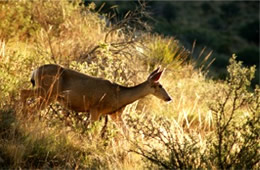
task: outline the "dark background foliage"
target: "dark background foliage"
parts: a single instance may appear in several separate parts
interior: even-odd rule
[[[179,40],[187,48],[191,50],[195,40],[196,44],[193,56],[196,58],[203,48],[206,47],[208,51],[214,50],[211,57],[216,59],[211,68],[209,75],[214,77],[223,78],[227,75],[225,69],[228,63],[229,58],[233,53],[237,54],[239,60],[243,61],[246,66],[256,65],[257,70],[256,75],[252,82],[253,86],[259,83],[259,1],[231,1],[227,2],[223,1],[198,1],[194,2],[184,1],[147,1],[147,10],[150,12],[153,19],[147,20],[153,24],[153,32],[157,32],[161,34],[172,36]],[[107,2],[99,1],[94,3],[96,3],[98,8],[105,3],[101,10],[101,11],[105,13],[113,11],[117,13],[118,18],[122,17],[130,10],[134,9],[138,3],[137,1],[105,1]],[[116,5],[118,7],[112,9],[109,7]]]

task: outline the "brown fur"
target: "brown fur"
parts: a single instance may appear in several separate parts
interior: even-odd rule
[[[159,71],[159,68],[152,73],[150,75],[146,81],[134,87],[125,87],[101,78],[92,77],[82,73],[53,64],[50,64],[41,66],[35,70],[32,75],[31,81],[35,83],[35,89],[29,90],[21,90],[21,99],[25,107],[26,104],[26,99],[32,97],[36,97],[40,98],[40,105],[36,106],[38,109],[42,109],[49,105],[52,101],[57,101],[66,107],[77,112],[89,112],[91,116],[91,122],[98,120],[103,115],[110,115],[111,118],[119,124],[123,126],[123,122],[121,115],[123,108],[127,105],[149,94],[152,94],[166,101],[171,101],[170,97],[164,89],[158,82],[163,71]]]

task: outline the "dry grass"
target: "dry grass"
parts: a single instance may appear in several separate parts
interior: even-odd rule
[[[195,69],[195,63],[187,60],[190,55],[189,51],[185,50],[176,39],[141,32],[140,37],[129,43],[130,32],[124,32],[119,30],[111,32],[112,27],[106,27],[104,21],[100,19],[98,13],[91,12],[94,8],[93,3],[88,7],[79,7],[77,3],[70,3],[66,1],[20,1],[18,2],[7,2],[1,4],[0,17],[6,22],[6,26],[1,24],[0,36],[0,122],[0,166],[4,168],[18,168],[45,169],[49,168],[74,169],[142,169],[146,167],[161,168],[148,161],[143,161],[144,152],[140,154],[143,145],[147,152],[153,150],[158,151],[158,160],[164,161],[172,167],[170,162],[166,162],[171,158],[168,153],[184,154],[182,161],[186,166],[182,168],[215,168],[219,167],[214,158],[205,163],[203,155],[209,156],[211,152],[209,139],[218,139],[214,135],[216,125],[213,112],[208,106],[216,96],[224,97],[224,90],[229,88],[223,83],[206,79],[205,73]],[[138,84],[145,80],[152,69],[159,65],[167,68],[162,78],[161,82],[174,100],[168,104],[152,96],[147,97],[126,107],[124,114],[124,118],[128,125],[130,135],[127,139],[121,134],[121,130],[114,124],[110,122],[107,130],[105,139],[100,138],[99,132],[103,125],[103,121],[98,122],[89,129],[85,129],[84,123],[77,120],[74,113],[70,112],[71,125],[66,124],[64,115],[57,115],[55,111],[59,106],[53,105],[45,110],[39,111],[29,114],[22,112],[19,102],[19,91],[24,88],[32,88],[29,79],[32,70],[38,66],[46,63],[55,63],[63,65],[90,75],[106,78],[113,82],[128,86]],[[246,105],[239,109],[240,116],[246,117],[252,113]],[[4,9],[9,9],[11,14],[7,16]],[[17,30],[22,24],[24,28],[22,32]],[[18,10],[18,15],[10,15]],[[151,135],[157,131],[161,132],[154,134],[157,138]],[[257,103],[254,98],[251,103]],[[166,145],[168,141],[172,145]],[[83,112],[80,116],[85,117]],[[194,166],[189,166],[195,162]]]

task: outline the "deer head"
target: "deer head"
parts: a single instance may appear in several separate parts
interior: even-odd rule
[[[152,72],[149,76],[147,80],[148,81],[151,88],[151,94],[152,94],[157,97],[165,101],[170,102],[172,100],[168,93],[166,91],[163,87],[159,82],[160,78],[161,77],[163,72],[164,72],[164,68],[161,72],[159,66],[157,69]]]

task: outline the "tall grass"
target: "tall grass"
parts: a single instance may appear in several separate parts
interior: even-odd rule
[[[259,154],[258,149],[259,125],[256,124],[259,120],[259,87],[256,87],[254,93],[248,91],[249,86],[255,71],[254,67],[248,68],[242,67],[242,63],[235,60],[237,56],[233,55],[228,66],[229,78],[224,82],[223,87],[213,91],[215,95],[209,103],[209,107],[212,114],[212,120],[213,128],[209,131],[201,128],[201,124],[196,127],[192,127],[184,112],[184,120],[181,124],[174,119],[163,116],[147,116],[143,117],[137,116],[129,116],[128,121],[134,135],[134,140],[131,141],[135,147],[131,151],[144,157],[143,158],[151,164],[147,164],[150,168],[181,169],[215,168],[222,169],[228,169],[232,168],[237,169],[253,169],[259,166],[258,158]]]
[[[218,82],[206,79],[205,72],[195,69],[196,64],[189,60],[190,52],[180,45],[176,39],[146,32],[141,30],[138,38],[130,39],[136,36],[132,31],[127,31],[135,19],[131,20],[131,24],[126,23],[122,29],[116,29],[112,25],[108,27],[95,11],[94,2],[87,7],[79,5],[78,1],[73,2],[63,1],[9,1],[1,3],[0,12],[1,21],[0,26],[0,94],[0,166],[4,168],[34,168],[45,169],[49,168],[84,169],[142,169],[146,167],[150,168],[181,169],[212,168],[257,168],[259,155],[257,148],[257,144],[259,113],[259,87],[253,92],[246,91],[255,69],[244,68],[233,59],[228,69],[231,76],[226,82]],[[90,129],[85,128],[87,113],[76,113],[62,108],[58,103],[54,103],[46,109],[41,111],[34,111],[30,114],[23,112],[19,100],[19,91],[24,88],[32,88],[29,80],[31,71],[40,65],[49,63],[56,63],[93,76],[102,77],[127,86],[135,85],[145,80],[152,69],[159,65],[167,68],[162,78],[161,82],[173,98],[172,103],[167,104],[154,97],[149,96],[126,107],[122,116],[128,125],[129,135],[127,139],[113,122],[109,121],[105,138],[100,137],[99,132],[103,125],[103,119],[96,123]],[[68,114],[61,114],[60,110],[65,110]],[[244,104],[237,108],[239,101]],[[31,99],[31,104],[36,101]],[[235,137],[229,138],[230,134]]]

